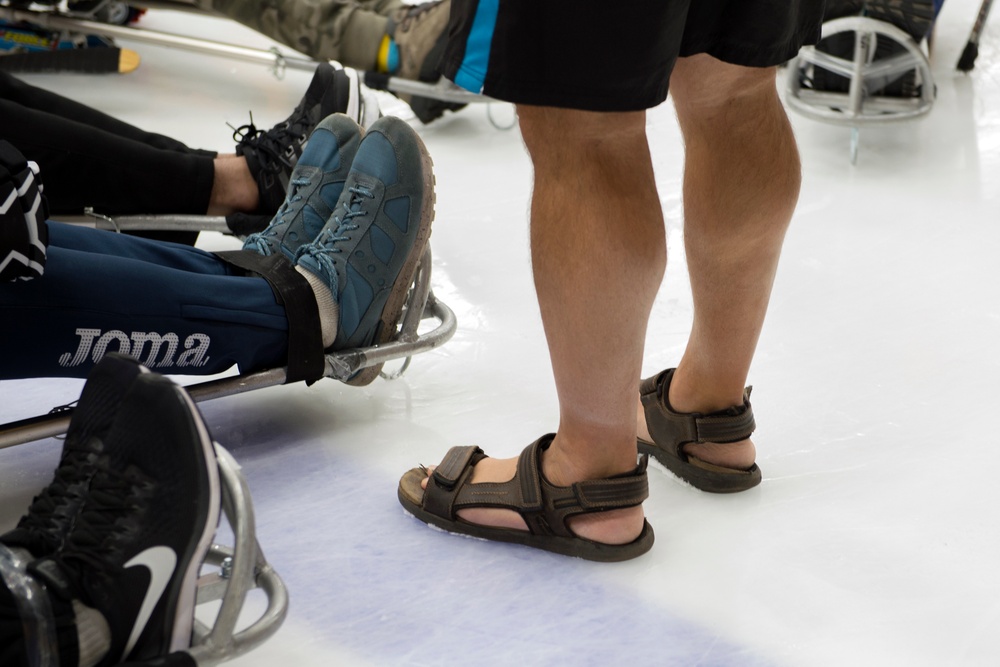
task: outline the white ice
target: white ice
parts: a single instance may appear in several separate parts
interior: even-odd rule
[[[979,5],[975,0],[948,0],[939,19],[932,61],[939,96],[929,117],[863,130],[857,164],[849,162],[850,130],[791,115],[804,162],[804,185],[752,374],[762,486],[726,498],[698,492],[660,471],[652,471],[646,511],[658,537],[651,554],[610,566],[448,535],[405,515],[395,498],[398,476],[417,463],[433,464],[451,445],[477,443],[495,456],[510,456],[557,424],[556,400],[529,271],[527,229],[530,169],[517,132],[494,129],[483,106],[475,106],[426,127],[413,120],[435,159],[438,207],[432,240],[434,290],[458,315],[459,331],[445,347],[416,357],[403,379],[354,389],[332,381],[267,389],[201,404],[213,435],[240,460],[253,491],[261,545],[291,590],[290,616],[275,638],[234,665],[788,665],[1000,665],[1000,552],[997,407],[1000,352],[1000,10],[988,22],[975,70],[966,76],[954,70]],[[144,127],[208,149],[232,150],[228,123],[268,126],[288,115],[311,76],[294,70],[279,81],[258,65],[135,43],[143,61],[136,73],[120,76],[38,75],[25,78]],[[683,348],[692,312],[681,242],[680,137],[669,103],[649,113],[649,130],[672,251],[668,273],[650,325],[645,374],[675,364]],[[51,475],[60,443],[50,440],[0,451],[0,529],[12,525]],[[79,381],[28,380],[0,382],[0,419],[5,422],[42,413],[79,395]],[[230,22],[153,10],[140,25],[256,45],[271,43]],[[512,120],[511,107],[499,104],[490,110],[501,124]],[[209,237],[205,247],[233,247],[232,239]],[[385,110],[406,116],[407,107],[388,99]]]

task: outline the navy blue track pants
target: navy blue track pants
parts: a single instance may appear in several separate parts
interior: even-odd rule
[[[48,256],[44,276],[28,282],[0,283],[0,379],[39,377],[84,377],[106,352],[118,351],[132,356],[159,373],[197,375],[219,373],[236,364],[243,373],[286,364],[288,324],[285,312],[264,278],[244,276],[211,253],[182,245],[155,241],[50,221]]]

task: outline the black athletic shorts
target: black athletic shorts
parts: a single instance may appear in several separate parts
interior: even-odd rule
[[[818,42],[822,24],[823,0],[452,0],[448,43],[443,62],[444,75],[465,89],[515,103],[606,111],[632,111],[654,107],[666,99],[670,74],[677,58],[703,53],[732,64],[754,67],[776,66],[792,58],[802,45]]]

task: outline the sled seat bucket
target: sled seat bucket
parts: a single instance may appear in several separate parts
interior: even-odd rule
[[[865,17],[843,17],[824,23],[821,43],[835,36],[853,34],[853,55],[848,58],[822,51],[815,46],[805,46],[789,64],[787,82],[787,104],[796,112],[819,121],[854,127],[891,122],[923,116],[932,109],[936,91],[928,60],[920,47],[910,35],[890,23]]]

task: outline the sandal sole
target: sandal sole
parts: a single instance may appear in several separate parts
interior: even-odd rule
[[[732,469],[705,463],[698,465],[685,461],[654,444],[637,440],[639,454],[648,454],[668,471],[683,481],[702,491],[713,493],[736,493],[750,489],[760,484],[762,480],[761,469],[755,464],[747,470]],[[702,466],[711,466],[714,470]]]
[[[424,510],[421,505],[423,489],[419,485],[427,475],[421,468],[414,468],[407,472],[400,481],[397,494],[399,501],[406,511],[421,521],[450,533],[493,541],[523,545],[563,555],[599,562],[619,562],[635,558],[649,551],[654,543],[654,532],[647,520],[641,533],[633,542],[623,545],[612,545],[595,542],[581,538],[569,538],[553,536],[538,536],[526,531],[490,527],[458,520],[450,520]]]

